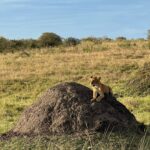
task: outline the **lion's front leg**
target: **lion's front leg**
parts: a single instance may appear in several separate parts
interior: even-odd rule
[[[99,92],[99,96],[97,97],[96,101],[99,101],[97,102],[102,101],[100,100],[104,98],[104,93],[103,92]]]
[[[96,101],[97,95],[97,91],[95,90],[93,90],[93,99],[92,97],[91,101]]]

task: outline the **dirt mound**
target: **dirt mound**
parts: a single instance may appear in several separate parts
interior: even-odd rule
[[[137,72],[126,84],[125,87],[127,87],[127,91],[129,95],[139,95],[144,96],[150,94],[150,63],[145,63],[142,69]]]
[[[25,110],[14,128],[9,132],[17,134],[26,134],[24,135],[31,134],[54,134],[73,133],[83,131],[88,129],[94,131],[102,131],[109,127],[110,128],[124,129],[131,128],[137,128],[138,124],[135,118],[126,108],[126,107],[116,100],[113,96],[109,95],[105,96],[105,98],[98,102],[91,103],[90,99],[92,98],[92,92],[89,88],[77,83],[72,82],[68,83],[64,83],[54,86],[56,87],[51,88],[40,97],[39,100],[30,107]]]

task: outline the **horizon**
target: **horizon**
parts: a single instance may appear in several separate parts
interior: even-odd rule
[[[38,0],[0,0],[0,19],[1,17],[0,26],[0,35],[8,39],[36,39],[45,32],[51,32],[55,33],[64,38],[71,37],[79,38],[80,39],[88,37],[108,37],[114,39],[121,36],[131,39],[146,38],[147,36],[147,32],[150,27],[150,22],[149,17],[150,11],[149,9],[150,1],[146,0],[128,0],[124,1],[114,0],[56,0],[58,1],[50,0],[46,0],[42,1]]]

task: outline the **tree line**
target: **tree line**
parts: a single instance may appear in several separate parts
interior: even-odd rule
[[[104,40],[106,41],[110,41],[113,39],[106,37],[100,38],[92,37],[88,37],[81,40],[82,39],[79,39],[71,37],[65,39],[54,33],[50,32],[45,32],[37,39],[30,39],[12,40],[7,39],[4,37],[0,37],[0,52],[13,52],[19,50],[27,49],[42,48],[48,48],[57,46],[61,45],[68,46],[74,46],[78,44],[82,41],[91,41],[97,43],[98,43]],[[126,37],[120,36],[121,37],[117,37],[116,40],[127,40]],[[150,30],[148,30],[148,35],[147,39],[150,40]],[[142,40],[144,40],[143,38]]]
[[[43,48],[48,48],[58,46],[64,44],[62,45],[69,46],[74,46],[80,43],[80,40],[76,38],[70,37],[66,39],[61,38],[60,36],[54,33],[53,33],[45,32],[47,33],[43,33],[38,39],[27,39],[15,40],[11,40],[7,39],[4,37],[0,37],[0,52],[15,51],[25,49]]]

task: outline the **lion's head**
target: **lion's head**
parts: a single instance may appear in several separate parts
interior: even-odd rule
[[[99,87],[100,82],[101,78],[102,77],[92,76],[90,77],[91,81],[91,85],[94,87]]]

